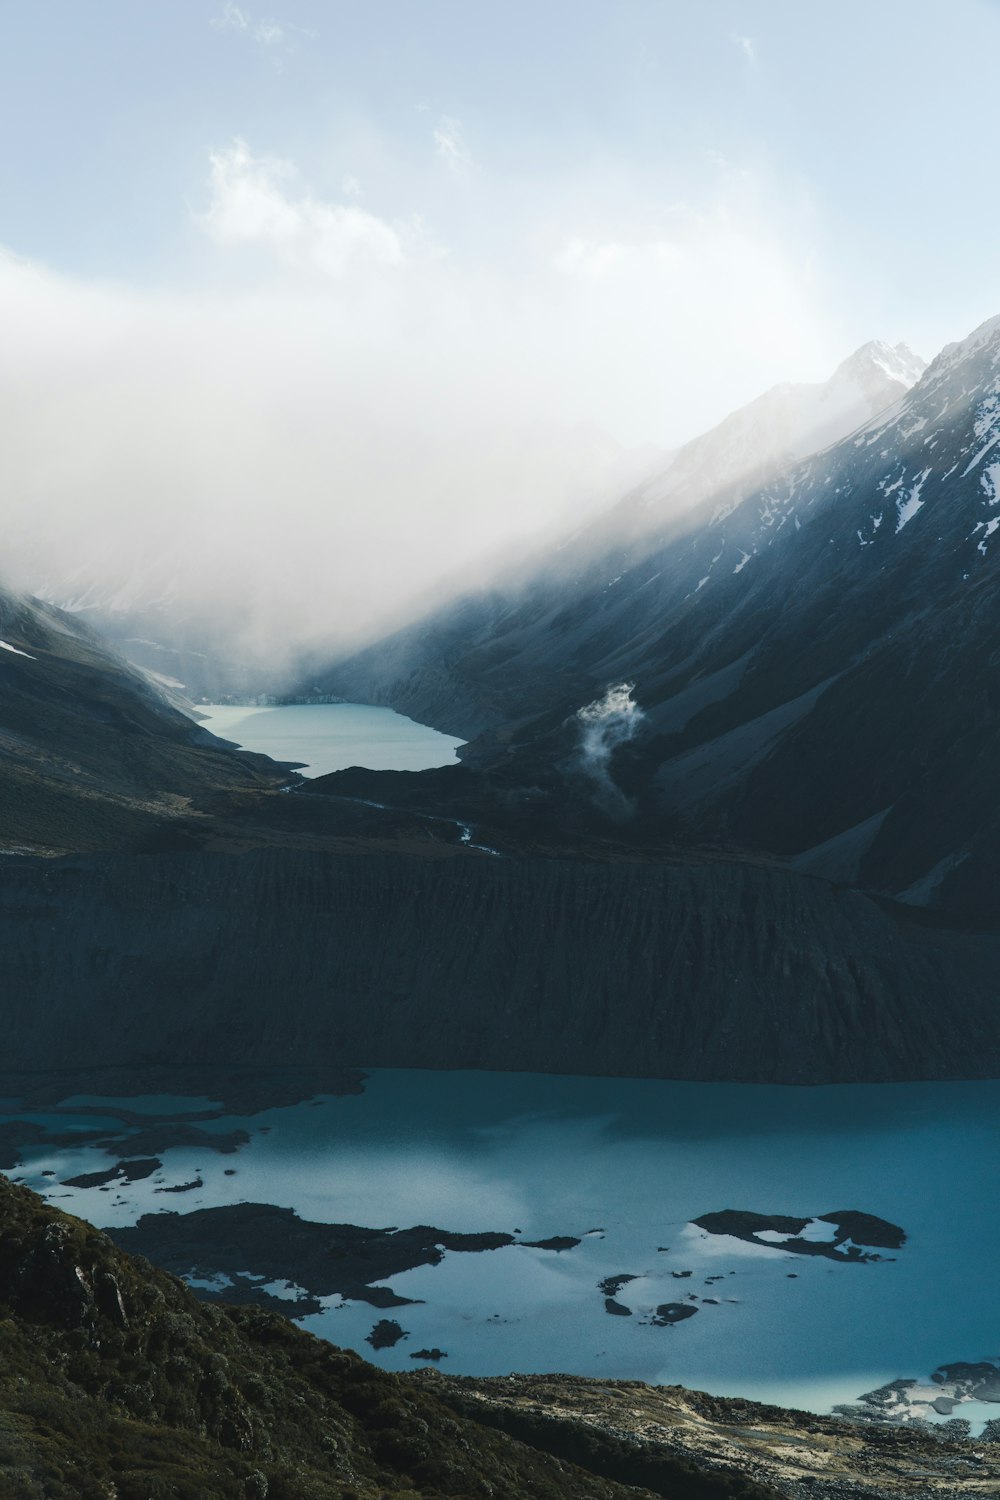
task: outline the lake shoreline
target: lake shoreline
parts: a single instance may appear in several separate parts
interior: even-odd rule
[[[963,1416],[983,1383],[960,1373],[995,1354],[984,1320],[1000,1207],[976,1191],[975,1161],[1000,1148],[1000,1083],[842,1086],[819,1089],[489,1073],[373,1070],[341,1092],[240,1115],[223,1112],[208,1095],[121,1100],[79,1096],[60,1109],[13,1112],[27,1129],[18,1176],[57,1206],[98,1221],[124,1245],[191,1279],[208,1300],[259,1301],[392,1370],[407,1369],[414,1351],[437,1350],[455,1374],[490,1375],[561,1368],[579,1376],[664,1382],[820,1411],[851,1405],[859,1418],[924,1411],[939,1366],[960,1372],[935,1393],[933,1419]],[[384,1309],[400,1333],[369,1342]],[[340,1271],[316,1270],[334,1245]]]

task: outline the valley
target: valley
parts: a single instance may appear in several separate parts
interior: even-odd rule
[[[659,1494],[689,1464],[786,1494],[899,1495],[918,1472],[927,1495],[970,1494],[995,1432],[997,1352],[983,1330],[997,1205],[980,1183],[994,1144],[1000,1042],[991,827],[977,779],[990,761],[990,624],[964,643],[991,598],[988,522],[961,532],[986,504],[1000,323],[934,361],[890,413],[779,478],[729,479],[731,507],[715,490],[658,531],[645,516],[623,552],[609,555],[600,529],[512,594],[466,603],[292,691],[297,703],[195,704],[127,660],[79,619],[10,592],[1,596],[5,703],[0,928],[6,986],[0,1146],[8,1173],[189,1284],[203,1303],[294,1323],[441,1398],[468,1419]],[[941,496],[922,469],[891,529],[855,527],[856,551],[832,540],[914,463],[910,440],[944,448],[970,482]],[[936,548],[921,541],[929,505],[940,507]],[[981,570],[959,574],[970,536]],[[364,677],[375,660],[399,679]],[[739,560],[714,579],[727,545]],[[928,624],[919,596],[941,600]]]
[[[790,0],[508,0],[501,6],[438,0],[188,0],[168,6],[52,0],[6,7],[0,69],[0,1307],[0,1500],[990,1500],[1000,1494],[1000,1194],[1000,301],[995,101],[984,64],[1000,53],[1000,7],[969,0],[807,7]]]

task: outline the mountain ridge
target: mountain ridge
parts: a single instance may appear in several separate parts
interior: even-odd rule
[[[904,395],[907,381],[924,363],[903,345],[904,355],[879,341],[870,341],[844,360],[825,383],[777,385],[676,450],[669,462],[532,561],[522,561],[508,575],[476,594],[460,596],[440,610],[400,629],[329,668],[317,663],[301,680],[294,695],[303,699],[339,696],[389,704],[467,738],[545,707],[522,677],[510,690],[499,685],[489,666],[500,650],[493,639],[518,607],[528,616],[554,614],[553,590],[595,595],[617,587],[624,573],[640,565],[659,548],[682,538],[716,511],[732,510],[769,478],[795,462],[795,449],[826,437],[813,431],[824,420],[832,436],[847,434]],[[474,655],[462,662],[462,638],[470,637]],[[834,410],[817,416],[832,399]]]
[[[1000,470],[987,461],[1000,435],[1000,319],[992,319],[936,358],[909,392],[854,433],[740,498],[738,490],[711,497],[699,523],[630,558],[610,584],[595,574],[461,604],[385,644],[381,678],[376,647],[344,679],[357,692],[374,662],[371,694],[429,718],[449,695],[488,728],[462,752],[466,765],[530,787],[562,765],[568,795],[580,711],[616,682],[632,682],[642,727],[610,757],[641,823],[668,836],[717,840],[794,860],[893,896],[988,914],[993,883],[992,838],[979,817],[997,722],[992,711],[991,667],[998,650],[993,552]]]

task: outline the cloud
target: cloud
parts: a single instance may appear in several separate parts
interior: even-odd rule
[[[365,157],[365,179],[400,215],[391,219],[360,207],[349,184],[321,194],[304,181],[294,163],[237,141],[206,159],[205,210],[196,216],[185,285],[144,288],[62,275],[0,251],[0,442],[6,474],[2,568],[13,580],[60,601],[133,603],[161,597],[184,619],[223,622],[235,648],[278,664],[302,642],[354,643],[410,614],[431,591],[486,578],[482,559],[617,498],[627,466],[619,443],[673,446],[778,380],[824,375],[843,351],[818,319],[804,256],[780,238],[775,200],[741,178],[714,175],[702,203],[648,212],[649,186],[587,177],[569,197],[548,181],[534,202],[523,183],[484,177],[476,221],[505,224],[502,248],[461,236],[465,194],[452,195],[456,248],[444,256],[414,223],[414,207],[441,202],[438,165],[417,139],[394,194],[378,166],[388,153]]]
[[[675,205],[654,224],[626,223],[610,234],[570,234],[552,249],[550,268],[565,297],[583,308],[590,336],[575,351],[583,366],[605,358],[609,345],[631,343],[636,364],[628,377],[633,391],[641,368],[649,391],[658,387],[657,369],[672,365],[672,382],[682,369],[700,383],[704,360],[710,356],[719,377],[724,368],[729,376],[751,353],[759,361],[776,337],[786,350],[784,378],[792,378],[801,366],[794,350],[800,333],[810,342],[816,333],[815,313],[810,304],[809,262],[792,258],[753,204],[753,187],[743,173],[730,172],[718,200],[699,206]],[[748,400],[767,385],[763,379],[756,391],[746,387]]]
[[[215,15],[210,18],[210,23],[216,30],[235,30],[244,32],[249,30],[251,26],[251,21],[248,14],[232,0],[224,0],[221,10]]]
[[[645,241],[629,242],[622,240],[601,241],[572,236],[553,256],[552,265],[560,272],[590,280],[597,280],[623,272],[630,273],[641,266],[666,270],[677,265],[682,256],[678,247],[663,239],[654,238]]]
[[[611,817],[625,817],[632,812],[632,804],[615,783],[611,774],[611,762],[615,750],[633,739],[645,717],[644,712],[633,700],[634,683],[624,682],[609,687],[601,698],[579,709],[576,716],[580,731],[577,765],[594,785],[596,803]]]
[[[295,190],[296,173],[291,163],[275,157],[254,157],[245,142],[237,140],[228,148],[210,155],[210,203],[200,220],[207,233],[219,246],[256,245],[267,249],[281,264],[294,270],[310,269],[337,279],[363,265],[399,266],[406,257],[400,233],[391,225],[351,203],[326,202]],[[352,178],[343,184],[347,193],[360,191]]]
[[[476,313],[469,287],[451,287],[433,262],[409,299],[399,299],[392,267],[384,287],[311,279],[305,288],[288,280],[209,298],[195,293],[142,295],[124,287],[75,281],[0,252],[0,436],[9,491],[0,568],[5,578],[65,606],[131,609],[160,602],[195,632],[206,629],[236,656],[278,669],[303,645],[359,641],[418,606],[414,602],[455,574],[475,584],[481,557],[525,534],[607,475],[618,451],[613,441],[561,422],[517,387],[509,350]]]
[[[756,45],[754,39],[748,36],[733,33],[730,40],[739,48],[748,63],[752,65],[756,63],[757,59]]]
[[[461,121],[449,116],[442,116],[433,133],[435,152],[453,174],[460,177],[468,174],[474,166],[473,157],[464,139]]]
[[[297,26],[288,27],[271,18],[256,17],[233,0],[223,0],[222,9],[209,19],[213,29],[238,33],[253,41],[280,71],[286,58],[296,51],[295,36],[311,36],[315,34]]]

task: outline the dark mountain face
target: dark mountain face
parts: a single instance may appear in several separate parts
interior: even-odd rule
[[[149,682],[76,618],[47,605],[0,590],[0,800],[0,850],[14,853],[157,847],[191,847],[197,821],[191,804],[207,792],[262,789],[273,784],[280,769],[262,758],[239,756],[170,705]]]
[[[618,683],[631,683],[639,713],[607,744],[603,770],[620,792],[618,837],[647,838],[650,832],[777,854],[807,871],[926,904],[993,917],[1000,845],[989,778],[1000,747],[1000,615],[994,537],[1000,527],[1000,318],[943,352],[901,401],[859,431],[740,499],[737,490],[717,494],[695,515],[573,573],[557,567],[511,594],[471,600],[385,645],[376,679],[366,676],[376,652],[344,666],[342,682],[444,724],[441,704],[451,702],[451,716],[487,729],[467,752],[467,764],[557,799],[559,776],[577,798],[587,795],[578,755],[586,726],[577,713]]]

